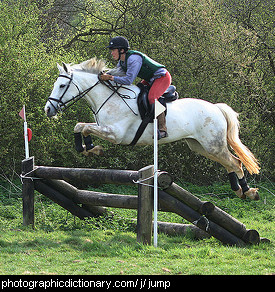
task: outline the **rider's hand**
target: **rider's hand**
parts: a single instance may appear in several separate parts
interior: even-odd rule
[[[113,81],[113,76],[108,74],[102,74],[101,76],[100,74],[100,79],[103,81],[108,81],[109,80]]]

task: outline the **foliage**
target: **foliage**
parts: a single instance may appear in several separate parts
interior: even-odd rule
[[[80,102],[63,115],[54,120],[46,120],[43,109],[57,75],[56,62],[77,63],[93,56],[106,59],[110,67],[114,65],[106,48],[109,38],[116,35],[124,35],[129,39],[132,47],[147,53],[153,58],[166,65],[182,98],[187,97],[201,98],[213,102],[225,102],[240,112],[241,132],[241,139],[259,159],[262,167],[261,176],[274,179],[274,90],[274,24],[271,1],[233,0],[235,1],[193,0],[157,0],[80,0],[74,1],[56,0],[26,1],[2,0],[0,4],[0,41],[1,127],[0,158],[2,173],[11,174],[15,171],[20,173],[20,161],[24,158],[23,143],[23,125],[18,113],[26,103],[28,126],[33,129],[34,137],[30,144],[30,153],[35,156],[36,164],[76,167],[130,168],[137,169],[152,163],[152,146],[130,148],[116,145],[97,139],[93,143],[103,145],[105,149],[105,157],[84,158],[75,152],[73,142],[73,128],[77,121],[89,122],[94,119],[84,103]],[[225,180],[226,176],[224,169],[217,164],[192,153],[182,141],[160,146],[160,168],[197,183],[207,183],[211,180]]]

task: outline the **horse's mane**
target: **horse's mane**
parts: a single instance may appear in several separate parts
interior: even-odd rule
[[[119,76],[123,76],[125,75],[124,71],[119,68],[110,69],[106,66],[106,62],[105,61],[101,59],[98,59],[95,57],[92,58],[83,62],[79,64],[76,64],[72,66],[73,69],[80,70],[84,72],[95,74],[98,74],[102,72],[106,72],[112,75]]]
[[[84,72],[95,74],[99,74],[99,73],[104,71],[107,70],[106,64],[104,60],[99,60],[95,57],[78,64],[76,64],[72,66],[73,69],[80,70]]]

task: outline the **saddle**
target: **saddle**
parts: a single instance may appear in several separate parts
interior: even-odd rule
[[[141,83],[136,84],[140,88],[140,92],[137,100],[138,106],[138,108],[142,121],[137,131],[133,140],[129,145],[134,146],[137,142],[143,133],[148,123],[152,123],[154,118],[154,104],[150,105],[148,98],[148,94],[150,89],[150,87],[145,85]],[[175,100],[178,99],[178,93],[176,92],[176,88],[174,85],[170,85],[169,87],[163,95],[157,100],[166,108],[165,113],[166,116],[167,112],[167,108],[166,104]]]
[[[150,105],[148,98],[148,94],[150,89],[150,87],[145,85],[141,83],[139,83],[136,85],[140,88],[140,92],[137,100],[139,112],[142,120],[143,120],[149,116],[151,116],[150,123],[154,122],[153,121],[154,115],[154,104]],[[174,85],[170,85],[163,95],[157,100],[166,108],[167,108],[166,104],[175,100],[178,99],[178,93],[176,92],[176,88]],[[166,109],[165,114],[166,115],[167,114],[167,110]]]

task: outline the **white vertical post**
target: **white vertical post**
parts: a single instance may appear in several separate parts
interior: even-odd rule
[[[157,108],[158,104],[158,100],[156,99],[155,99],[155,108],[154,127],[154,247],[158,247],[158,119],[157,121],[158,112]]]
[[[28,130],[26,119],[24,122],[24,132],[25,148],[25,155],[26,159],[29,158],[29,152],[28,137],[28,132],[27,128]]]
[[[24,121],[24,133],[25,149],[25,155],[26,159],[29,158],[29,149],[28,140],[29,142],[28,135],[28,130],[26,118],[25,105],[24,105],[22,109],[19,113],[19,115]]]
[[[154,223],[153,227],[154,233],[154,247],[157,247],[157,220],[158,202],[158,181],[157,183],[158,175],[158,131],[157,118],[155,115],[154,122]]]
[[[24,133],[25,149],[25,155],[26,159],[29,158],[29,152],[28,137],[28,129],[27,125],[26,116],[25,105],[23,106],[23,110],[24,126]]]
[[[154,246],[157,247],[157,221],[158,201],[158,127],[157,118],[159,115],[165,111],[165,107],[156,99],[155,100],[155,107],[154,126]]]

